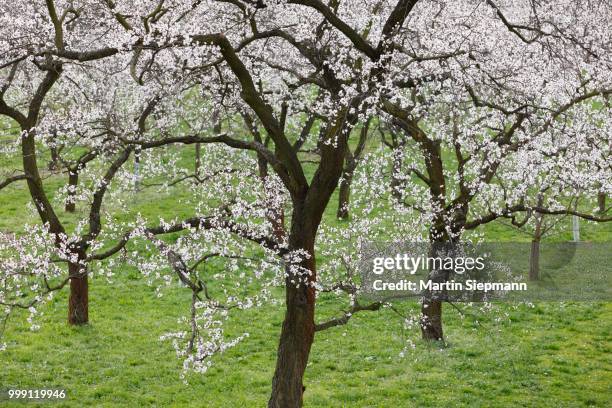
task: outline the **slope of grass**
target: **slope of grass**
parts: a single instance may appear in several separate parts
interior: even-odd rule
[[[314,407],[469,406],[561,406],[565,407],[610,406],[612,381],[611,335],[612,311],[610,304],[551,304],[528,306],[499,305],[498,313],[482,315],[478,323],[451,310],[445,314],[448,345],[420,343],[416,331],[403,332],[400,319],[389,310],[355,317],[349,325],[317,334],[306,376],[306,405]],[[176,287],[158,299],[151,289],[137,280],[120,281],[111,286],[103,280],[93,280],[91,290],[91,325],[76,328],[65,325],[65,293],[45,307],[40,331],[30,332],[24,314],[14,316],[6,336],[9,348],[0,355],[0,383],[3,388],[64,388],[69,396],[59,406],[204,406],[209,407],[264,406],[269,392],[282,313],[281,309],[269,307],[240,314],[228,324],[228,336],[248,331],[251,335],[245,342],[215,359],[215,364],[206,375],[189,375],[187,384],[180,380],[181,365],[170,345],[158,339],[161,334],[178,327],[176,317],[188,311],[188,293]],[[415,341],[416,348],[399,357],[406,336]],[[330,309],[336,306],[323,301],[321,308]],[[18,406],[22,404],[3,401],[3,406]]]
[[[492,313],[463,316],[448,306],[444,315],[447,344],[420,343],[418,329],[404,330],[401,317],[390,310],[356,315],[347,326],[332,329],[317,334],[306,374],[305,404],[310,407],[516,407],[581,407],[590,406],[607,407],[612,405],[612,360],[611,355],[612,305],[608,303],[541,303],[534,306],[498,304]],[[126,407],[147,406],[264,407],[269,394],[278,337],[283,316],[283,307],[267,306],[234,314],[226,326],[229,338],[249,331],[250,337],[236,347],[215,358],[215,365],[204,375],[189,374],[186,385],[180,378],[181,364],[170,344],[159,340],[160,335],[182,328],[176,320],[189,312],[190,292],[173,285],[161,299],[140,278],[136,271],[127,268],[117,271],[114,284],[95,277],[90,284],[90,324],[84,327],[68,327],[65,322],[67,295],[65,291],[40,310],[45,314],[37,319],[42,329],[30,332],[26,311],[15,314],[8,323],[4,339],[9,348],[0,354],[0,388],[64,388],[68,398],[55,406],[77,407],[90,406]],[[24,184],[15,184],[0,194],[0,230],[18,232],[32,216],[25,208],[29,200]],[[134,197],[134,212],[171,217],[185,215],[175,203],[180,196],[162,197],[147,191]],[[488,225],[484,233],[487,239],[506,241],[527,240],[524,236],[501,223]],[[582,236],[589,241],[610,239],[610,226],[583,223]],[[320,315],[327,317],[338,314],[344,305],[323,296],[319,302]],[[46,180],[50,194],[65,181],[59,176]],[[325,222],[334,223],[335,205],[332,200]],[[0,406],[23,406],[22,402],[9,402],[0,398]],[[64,220],[70,224],[79,216],[61,214]],[[413,301],[400,306],[408,310],[417,310]],[[409,339],[415,346],[400,356]],[[184,160],[193,160],[190,153]]]
[[[417,331],[403,331],[400,318],[390,310],[368,315],[358,315],[347,326],[318,333],[306,374],[306,405],[313,407],[336,407],[533,406],[550,407],[610,406],[612,379],[611,339],[612,311],[610,304],[551,304],[539,304],[533,308],[502,304],[497,312],[480,316],[478,323],[449,309],[445,316],[448,345],[420,343]],[[268,307],[239,314],[228,323],[228,336],[248,331],[251,336],[235,348],[215,358],[214,366],[204,375],[188,375],[188,385],[180,380],[181,364],[169,343],[160,341],[159,336],[178,327],[177,317],[187,312],[190,295],[181,288],[170,289],[163,298],[157,298],[151,289],[138,280],[123,280],[111,285],[102,280],[93,280],[91,290],[91,324],[76,328],[65,325],[66,295],[62,294],[45,308],[40,331],[30,332],[23,313],[14,317],[6,334],[8,349],[0,354],[0,383],[2,388],[64,388],[68,396],[59,406],[200,406],[213,407],[264,406],[269,392],[282,309]],[[406,337],[412,339],[417,347],[400,356]],[[336,305],[322,300],[321,308],[331,311]],[[23,406],[5,401],[2,406]]]

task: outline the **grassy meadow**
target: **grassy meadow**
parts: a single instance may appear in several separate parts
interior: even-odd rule
[[[421,341],[418,328],[406,329],[400,317],[389,309],[355,315],[347,325],[317,333],[306,373],[305,407],[612,407],[612,303],[542,302],[534,305],[499,303],[488,313],[470,309],[465,315],[445,304],[444,316],[446,343],[427,344]],[[140,277],[136,270],[127,267],[116,272],[113,284],[95,275],[90,282],[90,325],[70,328],[66,323],[67,290],[63,291],[40,310],[45,314],[37,319],[41,330],[30,331],[27,312],[15,313],[8,322],[3,341],[7,343],[7,350],[0,353],[0,389],[15,388],[24,389],[61,388],[66,390],[67,398],[59,402],[46,402],[43,406],[88,407],[262,407],[267,403],[275,361],[276,348],[283,316],[283,307],[270,305],[233,314],[226,327],[228,336],[249,331],[250,337],[234,348],[215,357],[213,367],[204,375],[192,374],[180,379],[182,361],[177,357],[170,343],[160,341],[161,334],[179,329],[178,317],[188,314],[191,293],[176,284],[165,290],[161,299]],[[25,183],[17,183],[0,194],[0,231],[19,233],[27,221],[37,221],[26,207],[29,200]],[[170,218],[188,214],[188,209],[175,205],[182,195],[179,190],[170,197],[158,197],[154,191],[145,190],[133,197],[133,212]],[[486,240],[509,241],[527,241],[529,237],[501,223],[492,223],[484,229]],[[612,236],[612,226],[582,223],[582,239],[588,241],[608,241]],[[322,294],[318,307],[318,321],[338,314],[346,305]],[[65,176],[54,175],[45,180],[50,196],[65,182]],[[0,399],[0,407],[35,406],[33,402],[10,402]],[[552,238],[561,241],[570,239],[570,219],[562,232]],[[331,201],[325,222],[335,223],[336,202]],[[0,159],[0,168],[7,170],[15,166],[11,159]],[[399,306],[405,310],[418,308],[416,302],[405,302]],[[63,214],[62,219],[72,226],[77,217]],[[193,160],[191,148],[185,155],[185,162]],[[400,356],[406,344],[414,344]]]

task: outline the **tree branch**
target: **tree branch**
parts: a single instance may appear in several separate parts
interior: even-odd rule
[[[315,324],[315,332],[325,330],[330,328],[347,324],[351,317],[356,313],[363,311],[377,311],[383,306],[384,302],[377,301],[364,306],[363,306],[356,302],[350,309],[341,316],[319,324]]]

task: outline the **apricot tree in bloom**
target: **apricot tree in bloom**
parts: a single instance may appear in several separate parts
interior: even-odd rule
[[[421,181],[420,200],[408,203],[428,214],[431,241],[456,239],[467,227],[529,208],[512,190],[491,208],[484,206],[474,215],[473,200],[491,196],[509,181],[500,174],[513,174],[504,168],[517,165],[536,174],[543,168],[526,165],[530,154],[546,154],[546,144],[560,137],[609,129],[610,63],[610,9],[608,1],[472,1],[369,0],[358,3],[343,0],[205,1],[192,3],[176,1],[96,2],[46,2],[7,11],[7,15],[23,11],[2,37],[6,57],[1,64],[10,88],[24,87],[14,93],[16,100],[1,99],[0,113],[12,118],[22,127],[24,174],[15,176],[27,181],[42,221],[57,238],[66,232],[43,189],[36,161],[35,130],[45,98],[69,61],[78,61],[83,69],[97,59],[124,58],[124,72],[137,86],[125,89],[128,94],[141,92],[156,100],[155,84],[166,76],[174,77],[202,99],[187,116],[194,126],[169,130],[160,114],[160,132],[146,132],[136,129],[117,138],[125,148],[110,168],[121,167],[133,149],[155,149],[174,144],[224,145],[248,152],[250,160],[239,156],[235,159],[246,168],[257,163],[257,171],[236,172],[249,179],[248,188],[256,191],[255,207],[240,198],[190,218],[155,227],[138,224],[103,255],[117,254],[136,235],[147,238],[177,270],[196,260],[186,241],[171,247],[156,237],[157,233],[222,229],[284,255],[285,320],[282,327],[269,407],[301,407],[304,389],[303,378],[317,327],[315,320],[317,290],[334,286],[319,282],[317,248],[322,217],[342,176],[351,131],[374,117],[401,130],[419,156],[405,158],[409,173]],[[441,304],[423,302],[423,335],[430,340],[442,337]],[[227,132],[210,136],[196,130],[220,108],[225,110]],[[260,225],[267,225],[260,235],[245,230],[240,223],[245,208],[259,208]],[[71,252],[79,255],[100,233],[95,210],[88,233]],[[209,348],[198,348],[200,356],[225,347],[216,332]],[[304,153],[305,140],[318,130],[315,148]],[[31,38],[31,28],[40,28],[40,36],[23,45],[19,38]],[[38,81],[27,81],[21,70],[25,64]],[[599,184],[608,185],[604,158]],[[198,292],[198,279],[182,282]],[[546,209],[536,207],[537,212],[571,211],[565,208]],[[272,172],[282,188],[265,181]],[[28,115],[18,110],[26,101]],[[208,316],[201,319],[208,328]]]
[[[7,292],[20,293],[22,288],[28,287],[30,278],[44,280],[45,286],[33,285],[46,291],[57,290],[69,283],[71,292],[69,303],[68,320],[70,324],[83,324],[88,322],[88,304],[87,265],[92,261],[112,254],[94,254],[103,245],[98,241],[104,227],[102,220],[109,189],[118,190],[128,185],[124,167],[139,148],[123,141],[152,129],[148,122],[160,101],[180,88],[181,79],[168,69],[148,60],[145,70],[139,67],[138,50],[147,32],[137,34],[117,22],[122,20],[111,1],[106,3],[87,1],[71,2],[50,0],[1,5],[0,47],[2,51],[0,66],[2,81],[0,92],[0,114],[11,131],[16,128],[18,137],[4,153],[20,155],[21,166],[0,181],[0,189],[21,181],[26,183],[41,225],[35,230],[44,230],[59,252],[52,252],[56,262],[68,264],[68,272],[58,285],[50,285],[46,275],[30,275],[27,265],[13,265],[14,274],[7,272]],[[86,203],[87,210],[74,229],[67,227],[55,198],[50,196],[39,160],[47,150],[55,151],[69,172],[69,184],[59,195],[67,201],[66,209],[72,212],[79,203]],[[156,129],[166,129],[176,116],[156,116]],[[10,307],[32,307],[31,303],[2,299]],[[5,234],[7,247],[20,247],[23,243]],[[146,87],[142,86],[146,74],[157,79]],[[81,174],[88,179],[78,186],[77,181]]]

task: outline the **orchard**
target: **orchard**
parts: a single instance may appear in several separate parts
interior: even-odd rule
[[[612,7],[611,1],[407,0],[140,0],[134,1],[38,0],[0,3],[0,362],[0,391],[16,396],[15,389],[64,389],[67,406],[337,406],[608,406],[611,378],[604,364],[587,370],[586,361],[604,358],[610,320],[609,292],[590,302],[481,302],[462,304],[426,296],[375,298],[364,296],[364,249],[371,242],[415,242],[430,246],[429,256],[439,256],[441,246],[483,242],[526,242],[524,278],[535,284],[555,278],[547,268],[546,242],[586,241],[601,249],[611,240],[609,196],[612,192]],[[535,391],[500,391],[494,383],[490,395],[478,393],[478,381],[462,386],[457,373],[455,394],[447,392],[432,373],[465,365],[492,382],[488,357],[463,350],[485,338],[491,353],[529,352],[532,337],[545,334],[547,324],[554,336],[541,361],[562,360],[573,369],[553,374],[552,384],[580,376],[597,378],[580,397],[538,384]],[[131,372],[95,345],[113,315],[120,324],[114,334],[131,338],[143,326],[153,349],[136,349],[127,343],[119,360],[145,359],[151,373],[157,372],[155,355],[168,365],[166,379],[147,375],[146,385],[127,385],[151,399],[139,399],[123,389],[88,391],[89,382],[123,384]],[[511,361],[501,376],[539,384],[544,375],[531,360]],[[568,268],[611,276],[604,248],[584,266],[568,263]],[[93,372],[109,364],[114,367],[111,381],[61,364],[63,357]],[[578,355],[565,355],[572,346],[562,321],[591,348]],[[239,379],[225,390],[223,370],[230,366]],[[77,356],[66,345],[71,336],[81,342]],[[357,377],[366,391],[348,392]],[[366,368],[383,370],[373,384]],[[429,282],[450,283],[431,270]],[[54,380],[56,370],[74,372]]]

